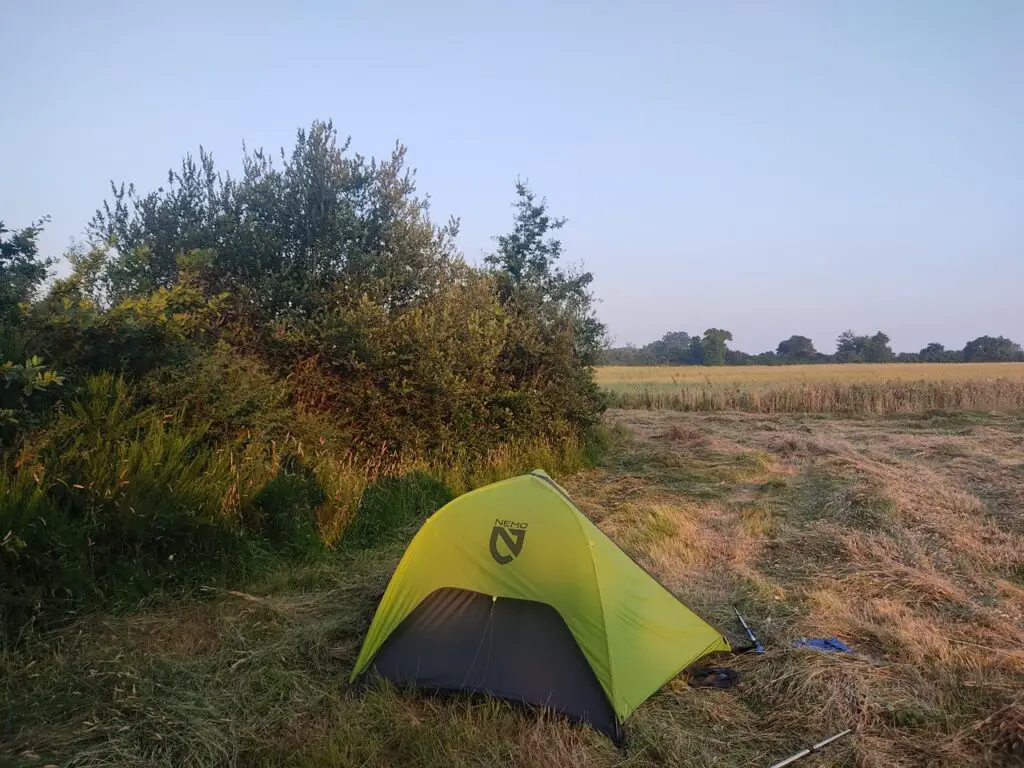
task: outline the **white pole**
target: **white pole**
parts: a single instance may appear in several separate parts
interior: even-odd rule
[[[811,746],[783,760],[772,765],[768,768],[782,768],[812,753],[821,749],[836,740],[852,732],[852,729],[847,729]]]

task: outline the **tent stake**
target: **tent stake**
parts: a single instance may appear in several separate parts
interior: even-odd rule
[[[841,732],[800,751],[793,755],[783,760],[772,765],[768,768],[781,768],[790,764],[808,755],[818,751],[834,741],[852,732],[849,728]]]

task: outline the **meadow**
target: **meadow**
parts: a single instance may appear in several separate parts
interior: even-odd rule
[[[126,612],[85,614],[68,627],[29,636],[0,655],[0,763],[15,766],[535,766],[546,767],[765,766],[844,727],[855,731],[806,765],[863,767],[1019,765],[1024,747],[1024,559],[1024,460],[1024,415],[937,413],[839,419],[808,415],[714,414],[619,410],[606,415],[611,439],[594,466],[555,473],[586,514],[693,609],[735,637],[740,631],[730,606],[739,605],[768,647],[766,655],[718,656],[705,662],[735,668],[741,680],[732,690],[691,689],[682,675],[641,706],[627,724],[628,739],[621,748],[589,729],[492,699],[402,692],[376,682],[349,687],[347,678],[371,615],[416,522],[407,520],[397,536],[373,537],[314,563],[279,569],[236,589],[211,587],[186,597],[154,596]],[[827,655],[791,646],[798,637],[834,637],[849,643],[854,654]]]
[[[957,364],[893,363],[766,366],[604,366],[597,369],[597,381],[606,389],[614,407],[690,411],[736,410],[759,413],[887,414],[919,412],[934,409],[975,410],[1024,408],[1024,363],[963,363]]]

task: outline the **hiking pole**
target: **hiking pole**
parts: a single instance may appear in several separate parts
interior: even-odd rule
[[[849,728],[841,732],[800,751],[790,757],[774,764],[768,768],[780,768],[787,766],[804,757],[820,750],[829,744],[846,735],[851,733],[852,729]]]
[[[765,653],[765,649],[741,614],[740,614],[738,610],[734,605],[734,610],[746,633],[751,642],[756,653],[761,654]]]

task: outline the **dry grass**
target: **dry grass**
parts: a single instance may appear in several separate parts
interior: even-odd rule
[[[893,381],[943,381],[986,380],[1001,378],[1024,381],[1024,363],[868,363],[862,364],[783,365],[775,366],[602,366],[597,368],[597,381],[603,386],[662,384],[682,385],[695,384],[722,384],[745,385],[757,384],[842,382],[847,383],[865,383]]]
[[[344,682],[370,617],[401,550],[401,543],[284,574],[241,593],[216,593],[208,599],[152,605],[122,617],[87,617],[71,629],[35,638],[0,657],[0,762],[5,765],[140,766],[598,766],[763,766],[846,726],[856,730],[807,766],[1020,766],[1024,747],[1024,519],[1024,418],[954,414],[862,419],[622,411],[608,417],[628,430],[629,439],[606,456],[600,467],[562,479],[587,514],[695,609],[726,631],[739,632],[729,606],[739,605],[769,646],[768,654],[716,658],[741,672],[741,684],[728,691],[689,688],[681,677],[643,704],[628,724],[629,741],[620,749],[590,730],[490,699],[402,694],[382,685],[351,689]],[[853,656],[829,656],[790,647],[794,638],[836,635],[856,648]]]
[[[922,364],[892,364],[717,367],[669,367],[609,366],[596,369],[598,382],[609,391],[615,407],[696,411],[736,410],[760,413],[896,414],[938,409],[959,410],[1008,410],[1024,408],[1024,363]]]

